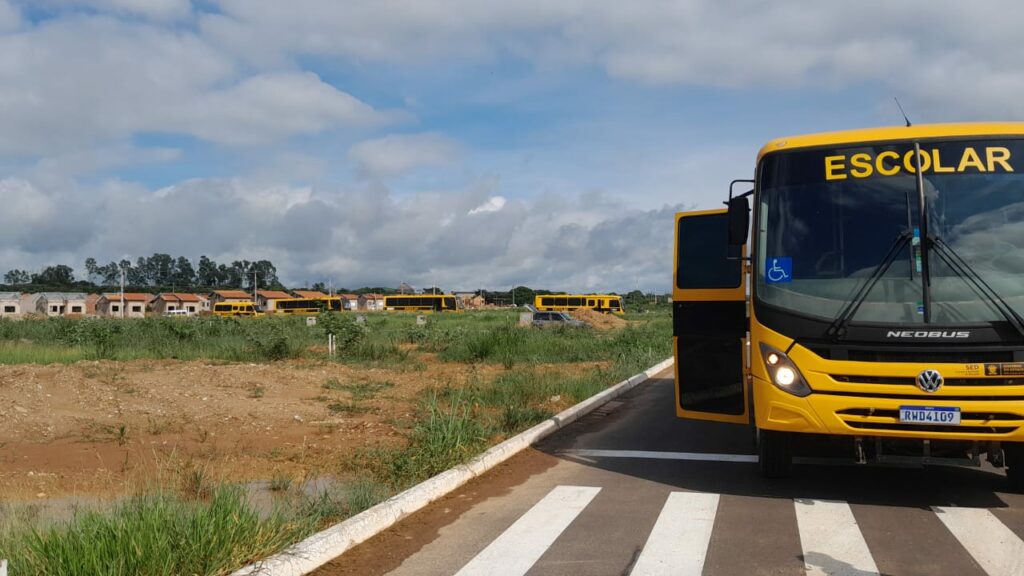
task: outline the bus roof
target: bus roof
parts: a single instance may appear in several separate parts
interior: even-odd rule
[[[1002,122],[998,123],[956,123],[915,125],[910,127],[895,126],[860,129],[800,135],[773,139],[763,146],[758,155],[758,161],[766,154],[779,151],[813,147],[912,139],[913,138],[932,138],[955,137],[1024,135],[1024,122]]]
[[[574,297],[600,297],[619,298],[622,296],[615,294],[589,294],[577,293],[573,294],[567,293],[553,293],[549,294],[538,294],[535,296],[542,297],[552,296],[561,297],[569,296]]]

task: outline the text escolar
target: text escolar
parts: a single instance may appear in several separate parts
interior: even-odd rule
[[[866,178],[877,175],[882,176],[894,176],[901,173],[916,173],[917,163],[914,149],[901,154],[892,150],[879,152],[876,154],[863,152],[846,155],[833,155],[824,157],[825,180],[843,180],[849,177],[858,178]],[[1002,172],[1013,173],[1014,169],[1010,162],[1012,153],[1005,147],[986,147],[980,152],[973,147],[965,147],[958,158],[943,158],[938,149],[921,150],[920,159],[922,173],[961,173],[966,172],[983,173]]]

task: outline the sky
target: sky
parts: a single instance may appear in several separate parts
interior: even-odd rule
[[[86,257],[106,262],[159,252],[220,261],[271,259],[286,286],[330,281],[334,286],[440,286],[448,290],[503,289],[519,284],[568,291],[670,291],[674,212],[722,206],[730,180],[752,177],[756,152],[769,139],[793,134],[903,123],[892,98],[898,97],[914,123],[1023,119],[1024,49],[1018,30],[1024,10],[1017,2],[871,1],[854,2],[607,0],[288,0],[0,0],[0,271],[69,264],[82,276]]]

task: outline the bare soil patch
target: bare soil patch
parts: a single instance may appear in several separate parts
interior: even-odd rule
[[[587,309],[579,309],[569,313],[573,317],[584,322],[593,328],[599,330],[611,330],[623,328],[629,324],[627,320],[615,315],[602,313]]]
[[[403,442],[403,427],[412,421],[415,402],[425,388],[465,385],[473,379],[490,379],[504,370],[501,366],[442,363],[429,354],[417,354],[413,367],[375,368],[309,360],[254,364],[190,361],[81,362],[69,365],[0,365],[0,500],[17,501],[73,495],[114,497],[159,484],[176,485],[193,470],[214,480],[235,481],[264,480],[285,474],[296,478],[342,473],[347,457],[365,446]],[[519,369],[573,371],[603,363],[544,365]]]

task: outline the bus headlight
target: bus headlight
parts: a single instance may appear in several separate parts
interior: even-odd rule
[[[812,391],[793,362],[782,352],[762,342],[760,348],[762,357],[770,380],[776,387],[794,396],[803,397],[809,395]]]

